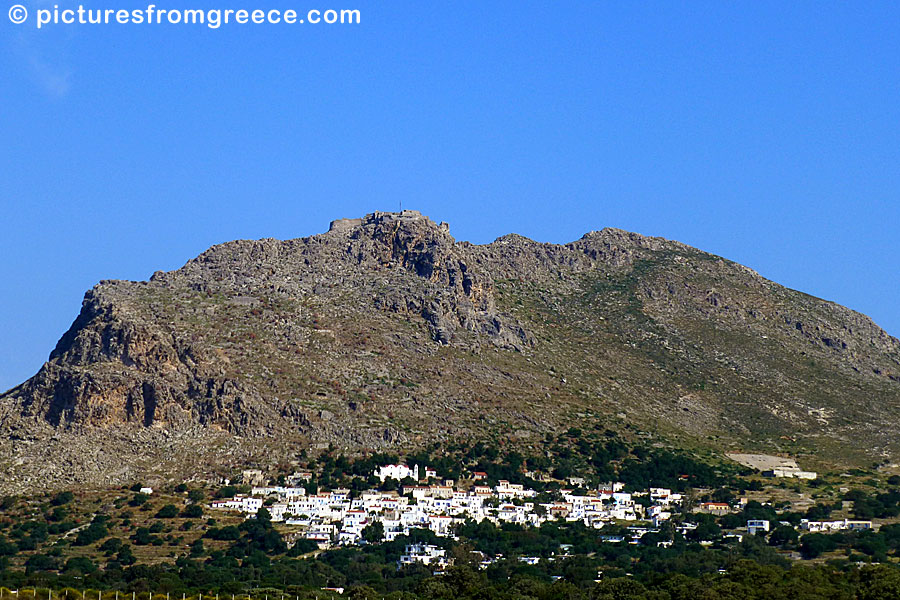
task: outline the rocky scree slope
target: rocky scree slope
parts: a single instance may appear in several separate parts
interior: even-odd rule
[[[81,312],[36,376],[0,397],[3,487],[21,489],[36,485],[109,484],[136,478],[227,472],[248,462],[290,462],[302,448],[332,444],[352,450],[413,447],[453,439],[498,439],[525,446],[553,430],[592,421],[614,428],[634,427],[683,446],[787,452],[834,465],[896,458],[900,409],[900,343],[859,313],[778,285],[737,264],[676,242],[606,228],[567,245],[543,244],[512,234],[482,246],[453,240],[446,225],[409,211],[335,221],[327,233],[294,240],[237,241],[215,246],[176,271],[155,273],[149,282],[104,281],[86,294]]]

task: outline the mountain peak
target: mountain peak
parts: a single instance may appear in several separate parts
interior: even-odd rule
[[[422,215],[420,211],[406,209],[398,212],[378,211],[368,214],[361,218],[344,218],[335,220],[330,223],[329,232],[337,231],[342,232],[351,230],[361,227],[377,225],[387,225],[414,224],[437,228],[443,231],[449,232],[449,224],[444,222],[436,223],[427,216]]]

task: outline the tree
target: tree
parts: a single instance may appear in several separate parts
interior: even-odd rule
[[[150,499],[149,495],[142,493],[136,493],[128,503],[131,506],[136,507],[141,506],[146,503]]]
[[[861,584],[856,595],[859,600],[900,600],[900,573],[894,568],[883,566],[866,568],[861,571]]]
[[[711,518],[702,518],[696,529],[688,533],[688,539],[695,541],[700,541],[713,540],[717,538],[721,535],[721,529],[717,523]],[[698,515],[698,517],[705,517],[708,515]]]
[[[473,596],[481,590],[487,587],[487,581],[483,574],[477,572],[466,566],[453,566],[444,574],[443,581],[456,593],[451,597],[462,598]]]
[[[234,541],[240,539],[240,530],[235,526],[231,525],[220,528],[211,528],[203,535],[211,539],[225,541]]]
[[[238,493],[237,487],[233,485],[226,485],[219,489],[216,495],[219,498],[230,498],[234,496]]]
[[[69,491],[59,492],[51,501],[52,506],[61,506],[70,502],[74,499],[73,493]]]
[[[118,538],[113,537],[106,540],[98,549],[103,552],[109,556],[116,553],[122,548],[123,544],[122,540]]]
[[[803,558],[808,559],[816,558],[822,554],[834,550],[837,546],[836,542],[831,536],[818,533],[804,535],[801,541],[800,551]]]
[[[799,538],[799,534],[792,526],[782,525],[773,530],[769,538],[770,545],[779,546],[796,543]]]
[[[43,554],[32,554],[25,562],[25,573],[31,573],[35,571],[54,571],[60,567],[57,561],[54,557]]]
[[[348,600],[376,600],[383,595],[379,593],[374,589],[366,585],[359,585],[348,588],[347,595]]]
[[[18,548],[15,544],[11,543],[4,537],[0,535],[0,557],[15,556],[18,552]]]
[[[367,525],[362,531],[362,536],[365,541],[370,544],[376,544],[381,542],[384,537],[384,527],[381,521],[374,521]]]
[[[75,557],[68,559],[65,565],[65,573],[77,573],[83,575],[87,575],[97,570],[97,566],[87,557]]]
[[[450,550],[450,555],[453,560],[453,564],[460,566],[466,566],[474,569],[478,569],[480,565],[480,556],[474,552],[474,547],[468,543],[462,543],[460,544],[455,544]]]
[[[713,501],[717,502],[732,503],[735,498],[734,493],[730,489],[722,487],[716,490],[712,495]]]
[[[156,514],[156,518],[163,518],[167,519],[174,518],[178,516],[178,510],[176,506],[172,504],[167,504],[160,509]]]
[[[287,553],[288,556],[293,557],[301,556],[315,551],[318,549],[318,545],[312,540],[302,538],[297,540]]]
[[[629,578],[614,578],[607,580],[601,581],[594,589],[591,593],[591,600],[637,600],[644,597],[647,590],[645,586],[640,583]]]
[[[184,508],[181,513],[181,516],[185,518],[198,518],[202,517],[203,513],[203,509],[201,505],[197,504],[191,504]]]
[[[87,528],[79,532],[74,542],[75,546],[83,546],[91,544],[107,536],[109,532],[106,523],[106,519],[98,515]]]
[[[422,580],[417,588],[417,592],[420,597],[427,600],[449,600],[454,597],[448,585],[440,578],[433,577]]]
[[[135,564],[137,560],[132,551],[130,546],[123,546],[116,556],[116,561],[123,566],[127,566]]]
[[[271,514],[266,508],[262,507],[257,510],[256,517],[258,523],[262,523],[266,525],[266,527],[271,527]]]
[[[155,537],[151,535],[149,528],[145,527],[139,527],[136,531],[132,538],[135,544],[140,545],[147,545],[152,543]]]
[[[47,516],[47,520],[51,522],[60,522],[64,520],[68,515],[68,510],[61,506],[56,506]]]

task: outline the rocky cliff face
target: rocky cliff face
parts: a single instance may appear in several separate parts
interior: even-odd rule
[[[685,443],[814,454],[822,460],[849,462],[895,456],[900,399],[900,344],[862,314],[773,284],[747,268],[678,243],[610,229],[591,233],[568,245],[542,244],[511,234],[483,247],[453,240],[448,227],[408,210],[334,222],[327,233],[297,240],[237,241],[213,247],[175,272],[157,273],[147,282],[104,281],[86,294],[81,312],[37,375],[0,398],[0,427],[6,434],[7,463],[0,462],[8,486],[28,487],[41,477],[59,483],[120,481],[145,468],[163,475],[181,470],[210,471],[264,455],[270,460],[287,460],[305,446],[332,443],[352,449],[417,445],[451,438],[502,436],[514,444],[584,419],[600,420],[614,427],[629,423]],[[847,452],[845,442],[864,433],[870,444]]]

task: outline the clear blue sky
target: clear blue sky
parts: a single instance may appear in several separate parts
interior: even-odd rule
[[[0,9],[0,282],[0,388],[7,389],[35,373],[78,312],[83,292],[103,278],[146,279],[157,269],[173,270],[212,244],[238,238],[292,238],[324,231],[331,219],[405,206],[449,222],[456,238],[483,244],[512,231],[543,241],[568,242],[605,225],[676,239],[746,264],[775,281],[865,312],[895,336],[900,334],[900,242],[900,6],[895,2],[531,2],[412,2],[337,0],[265,0],[264,8],[360,8],[360,26],[232,26],[213,31],[197,26],[67,26],[36,31],[33,24],[13,25]],[[172,0],[168,8],[255,7],[249,3]],[[142,8],[141,2],[84,0],[86,7]],[[20,0],[32,11],[53,1]]]

